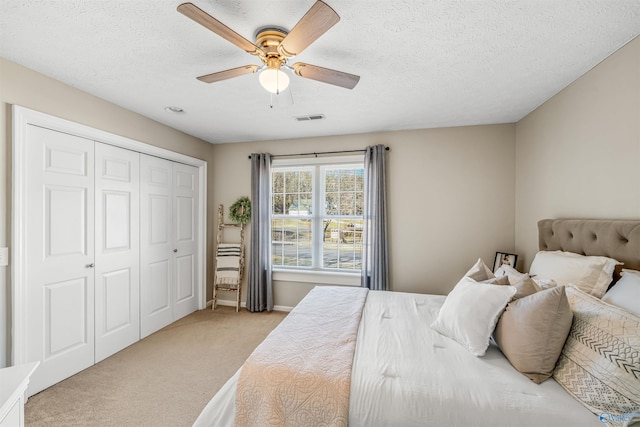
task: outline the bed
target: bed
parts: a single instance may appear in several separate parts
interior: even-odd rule
[[[579,367],[571,366],[573,355],[569,341],[576,347],[583,344],[580,336],[571,338],[575,326],[581,318],[575,311],[570,333],[559,359],[563,364],[556,377],[547,379],[538,384],[518,371],[493,340],[480,358],[459,343],[431,327],[439,320],[449,296],[373,291],[364,289],[321,286],[313,289],[256,350],[241,369],[218,391],[195,422],[195,426],[285,425],[416,426],[433,425],[464,426],[579,426],[628,425],[640,417],[640,365],[637,329],[627,329],[618,337],[635,355],[622,364],[619,356],[614,363],[593,361],[607,376],[605,381],[619,373],[605,370],[617,369],[623,375],[613,382],[625,399],[619,411],[593,408],[594,403],[580,394],[585,390],[571,391],[569,383],[578,381],[572,376]],[[626,269],[640,270],[640,221],[570,220],[543,220],[538,223],[541,251],[568,251],[581,255],[610,257],[624,263]],[[627,326],[639,318],[618,307],[609,305],[592,296],[570,296],[571,308],[603,306],[621,317]],[[614,317],[608,312],[602,315],[607,319]]]

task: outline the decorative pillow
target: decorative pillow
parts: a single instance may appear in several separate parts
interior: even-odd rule
[[[528,276],[526,273],[523,273],[508,265],[502,265],[494,273],[496,277],[501,277],[505,276],[509,277],[510,282],[516,282],[521,280]]]
[[[572,324],[573,315],[566,296],[564,287],[555,287],[516,300],[508,304],[498,323],[494,332],[494,339],[506,357],[517,370],[538,384],[551,377]]]
[[[529,274],[533,277],[551,278],[555,280],[557,284],[567,286],[572,285],[598,298],[603,296],[612,280],[615,266],[622,263],[610,258],[599,256],[585,256],[569,252],[557,251],[540,251],[536,255],[531,265]]]
[[[486,280],[496,278],[492,271],[488,268],[480,257],[478,260],[464,276],[469,277],[478,282]]]
[[[557,286],[557,282],[554,281],[556,280],[544,278],[535,277],[537,278],[533,279],[532,279],[537,287],[542,290],[551,288]]]
[[[489,344],[490,337],[502,312],[517,290],[511,286],[502,286],[480,283],[469,277],[463,277],[449,294],[441,308],[435,321],[431,324],[431,328],[444,335],[454,340],[465,347],[476,356],[483,356]]]
[[[574,314],[573,323],[566,342],[553,374],[556,381],[585,406],[597,415],[610,414],[630,421],[632,414],[639,417],[640,409],[640,318],[622,309],[606,303],[575,288],[566,288],[567,297]]]
[[[519,299],[535,293],[538,291],[537,287],[534,281],[530,278],[528,274],[519,272],[514,268],[508,265],[503,265],[495,271],[496,278],[501,278],[508,277],[508,284],[516,287],[517,291],[514,298]]]
[[[479,283],[487,284],[502,285],[508,285],[510,284],[508,278],[509,277],[504,276],[502,277],[495,277],[493,278],[480,281]]]
[[[621,278],[603,297],[602,300],[611,304],[625,309],[636,315],[640,316],[640,271],[634,270],[622,269]]]

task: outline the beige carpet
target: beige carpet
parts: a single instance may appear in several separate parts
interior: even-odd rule
[[[26,426],[190,426],[210,399],[236,371],[253,350],[287,314],[280,312],[250,313],[244,309],[237,313],[234,308],[222,306],[213,311],[209,309],[196,312],[184,318],[97,364],[31,397],[25,407]]]

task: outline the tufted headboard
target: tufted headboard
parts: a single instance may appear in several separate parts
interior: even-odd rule
[[[546,219],[538,221],[539,237],[539,250],[561,250],[585,255],[610,257],[624,263],[623,268],[640,270],[640,220],[610,220],[588,219]]]

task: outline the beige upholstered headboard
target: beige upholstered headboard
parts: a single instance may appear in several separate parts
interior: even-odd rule
[[[606,220],[584,219],[546,219],[538,221],[539,237],[539,250],[560,250],[593,256],[606,256],[624,263],[623,268],[640,270],[640,220]]]

